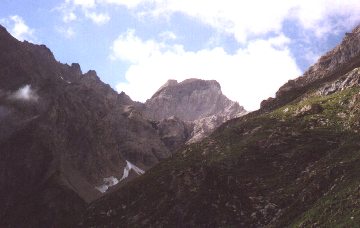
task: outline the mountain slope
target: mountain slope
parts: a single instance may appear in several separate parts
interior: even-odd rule
[[[276,98],[263,103],[261,110],[227,122],[219,128],[208,138],[198,143],[190,145],[157,165],[144,175],[115,192],[98,200],[90,206],[82,222],[82,226],[174,227],[180,224],[184,227],[285,227],[289,226],[308,227],[356,227],[360,222],[359,198],[360,174],[360,131],[360,71],[358,67],[360,52],[360,25],[340,43],[340,45],[320,59],[304,76],[283,86],[277,94]]]
[[[100,197],[102,193],[96,189],[104,184],[104,178],[114,177],[120,180],[129,161],[142,169],[147,169],[171,154],[160,138],[150,122],[141,117],[132,107],[137,105],[123,93],[119,95],[108,86],[100,81],[94,70],[82,74],[79,64],[65,65],[57,62],[50,50],[43,45],[36,45],[26,42],[19,42],[0,26],[0,165],[0,201],[2,205],[0,212],[0,226],[35,227],[39,224],[50,227],[67,220],[74,220],[76,214],[85,207],[86,203]]]

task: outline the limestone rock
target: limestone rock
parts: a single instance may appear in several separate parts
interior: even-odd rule
[[[360,68],[356,68],[354,69],[337,80],[331,83],[328,83],[326,84],[318,90],[319,95],[328,95],[334,93],[338,91],[341,91],[347,88],[358,86],[360,83]]]
[[[192,78],[179,83],[175,80],[168,80],[150,99],[146,101],[144,111],[144,116],[152,120],[159,121],[163,121],[173,116],[177,117],[180,120],[190,123],[194,126],[192,132],[186,141],[193,142],[197,141],[210,134],[214,129],[227,120],[240,116],[246,113],[243,107],[236,102],[229,100],[226,96],[222,94],[220,85],[217,81],[211,80],[202,80]]]
[[[293,114],[295,115],[293,116],[300,117],[311,114],[316,114],[321,113],[323,109],[320,104],[316,104],[316,103],[314,104],[309,104],[302,107]]]

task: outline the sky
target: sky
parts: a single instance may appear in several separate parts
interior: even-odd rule
[[[322,55],[337,45],[342,39],[344,34],[360,23],[360,4],[359,0],[224,0],[36,0],[0,0],[0,24],[6,27],[11,34],[19,40],[26,40],[38,44],[44,44],[51,49],[57,60],[63,63],[79,63],[83,71],[96,70],[101,80],[119,92],[123,91],[134,100],[144,102],[149,98],[169,79],[175,79],[180,82],[188,78],[196,78],[219,81],[224,94],[250,111],[258,109],[261,101],[274,96],[279,87],[291,79],[298,77]]]

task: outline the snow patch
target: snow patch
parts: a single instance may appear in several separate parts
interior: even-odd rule
[[[119,180],[113,176],[109,176],[111,177],[103,178],[104,184],[100,186],[94,187],[102,193],[105,193],[108,189],[109,187],[114,186],[119,183]]]
[[[71,82],[67,80],[65,80],[61,75],[60,78],[68,84],[71,84]]]
[[[126,166],[125,166],[122,178],[119,180],[113,176],[107,177],[108,178],[103,178],[104,184],[100,186],[95,187],[96,189],[102,193],[105,193],[108,189],[109,187],[114,186],[128,177],[131,170],[133,170],[137,175],[141,175],[145,173],[145,171],[136,166],[130,162],[126,160]]]
[[[137,175],[141,175],[145,173],[145,171],[139,168],[133,164],[126,160],[127,165],[125,166],[122,178],[119,180],[121,181],[128,177],[130,171],[133,170]]]
[[[36,101],[38,100],[38,96],[34,90],[32,90],[31,85],[26,85],[22,87],[18,89],[18,90],[11,94],[9,96],[10,99],[20,100],[31,101]]]
[[[102,185],[94,188],[96,188],[96,189],[102,193],[104,193],[108,190],[108,186],[106,185]]]

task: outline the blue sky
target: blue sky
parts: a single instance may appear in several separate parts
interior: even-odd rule
[[[144,101],[169,79],[183,80],[189,78],[215,79],[220,82],[224,94],[230,98],[237,101],[248,110],[256,110],[262,100],[274,95],[278,88],[288,80],[301,75],[319,56],[339,43],[344,35],[360,22],[360,3],[356,0],[275,0],[271,1],[263,0],[244,1],[236,0],[61,0],[2,0],[0,4],[0,22],[16,38],[46,45],[51,49],[58,60],[64,63],[79,62],[84,72],[94,68],[102,80],[120,92],[125,91],[133,100]]]

